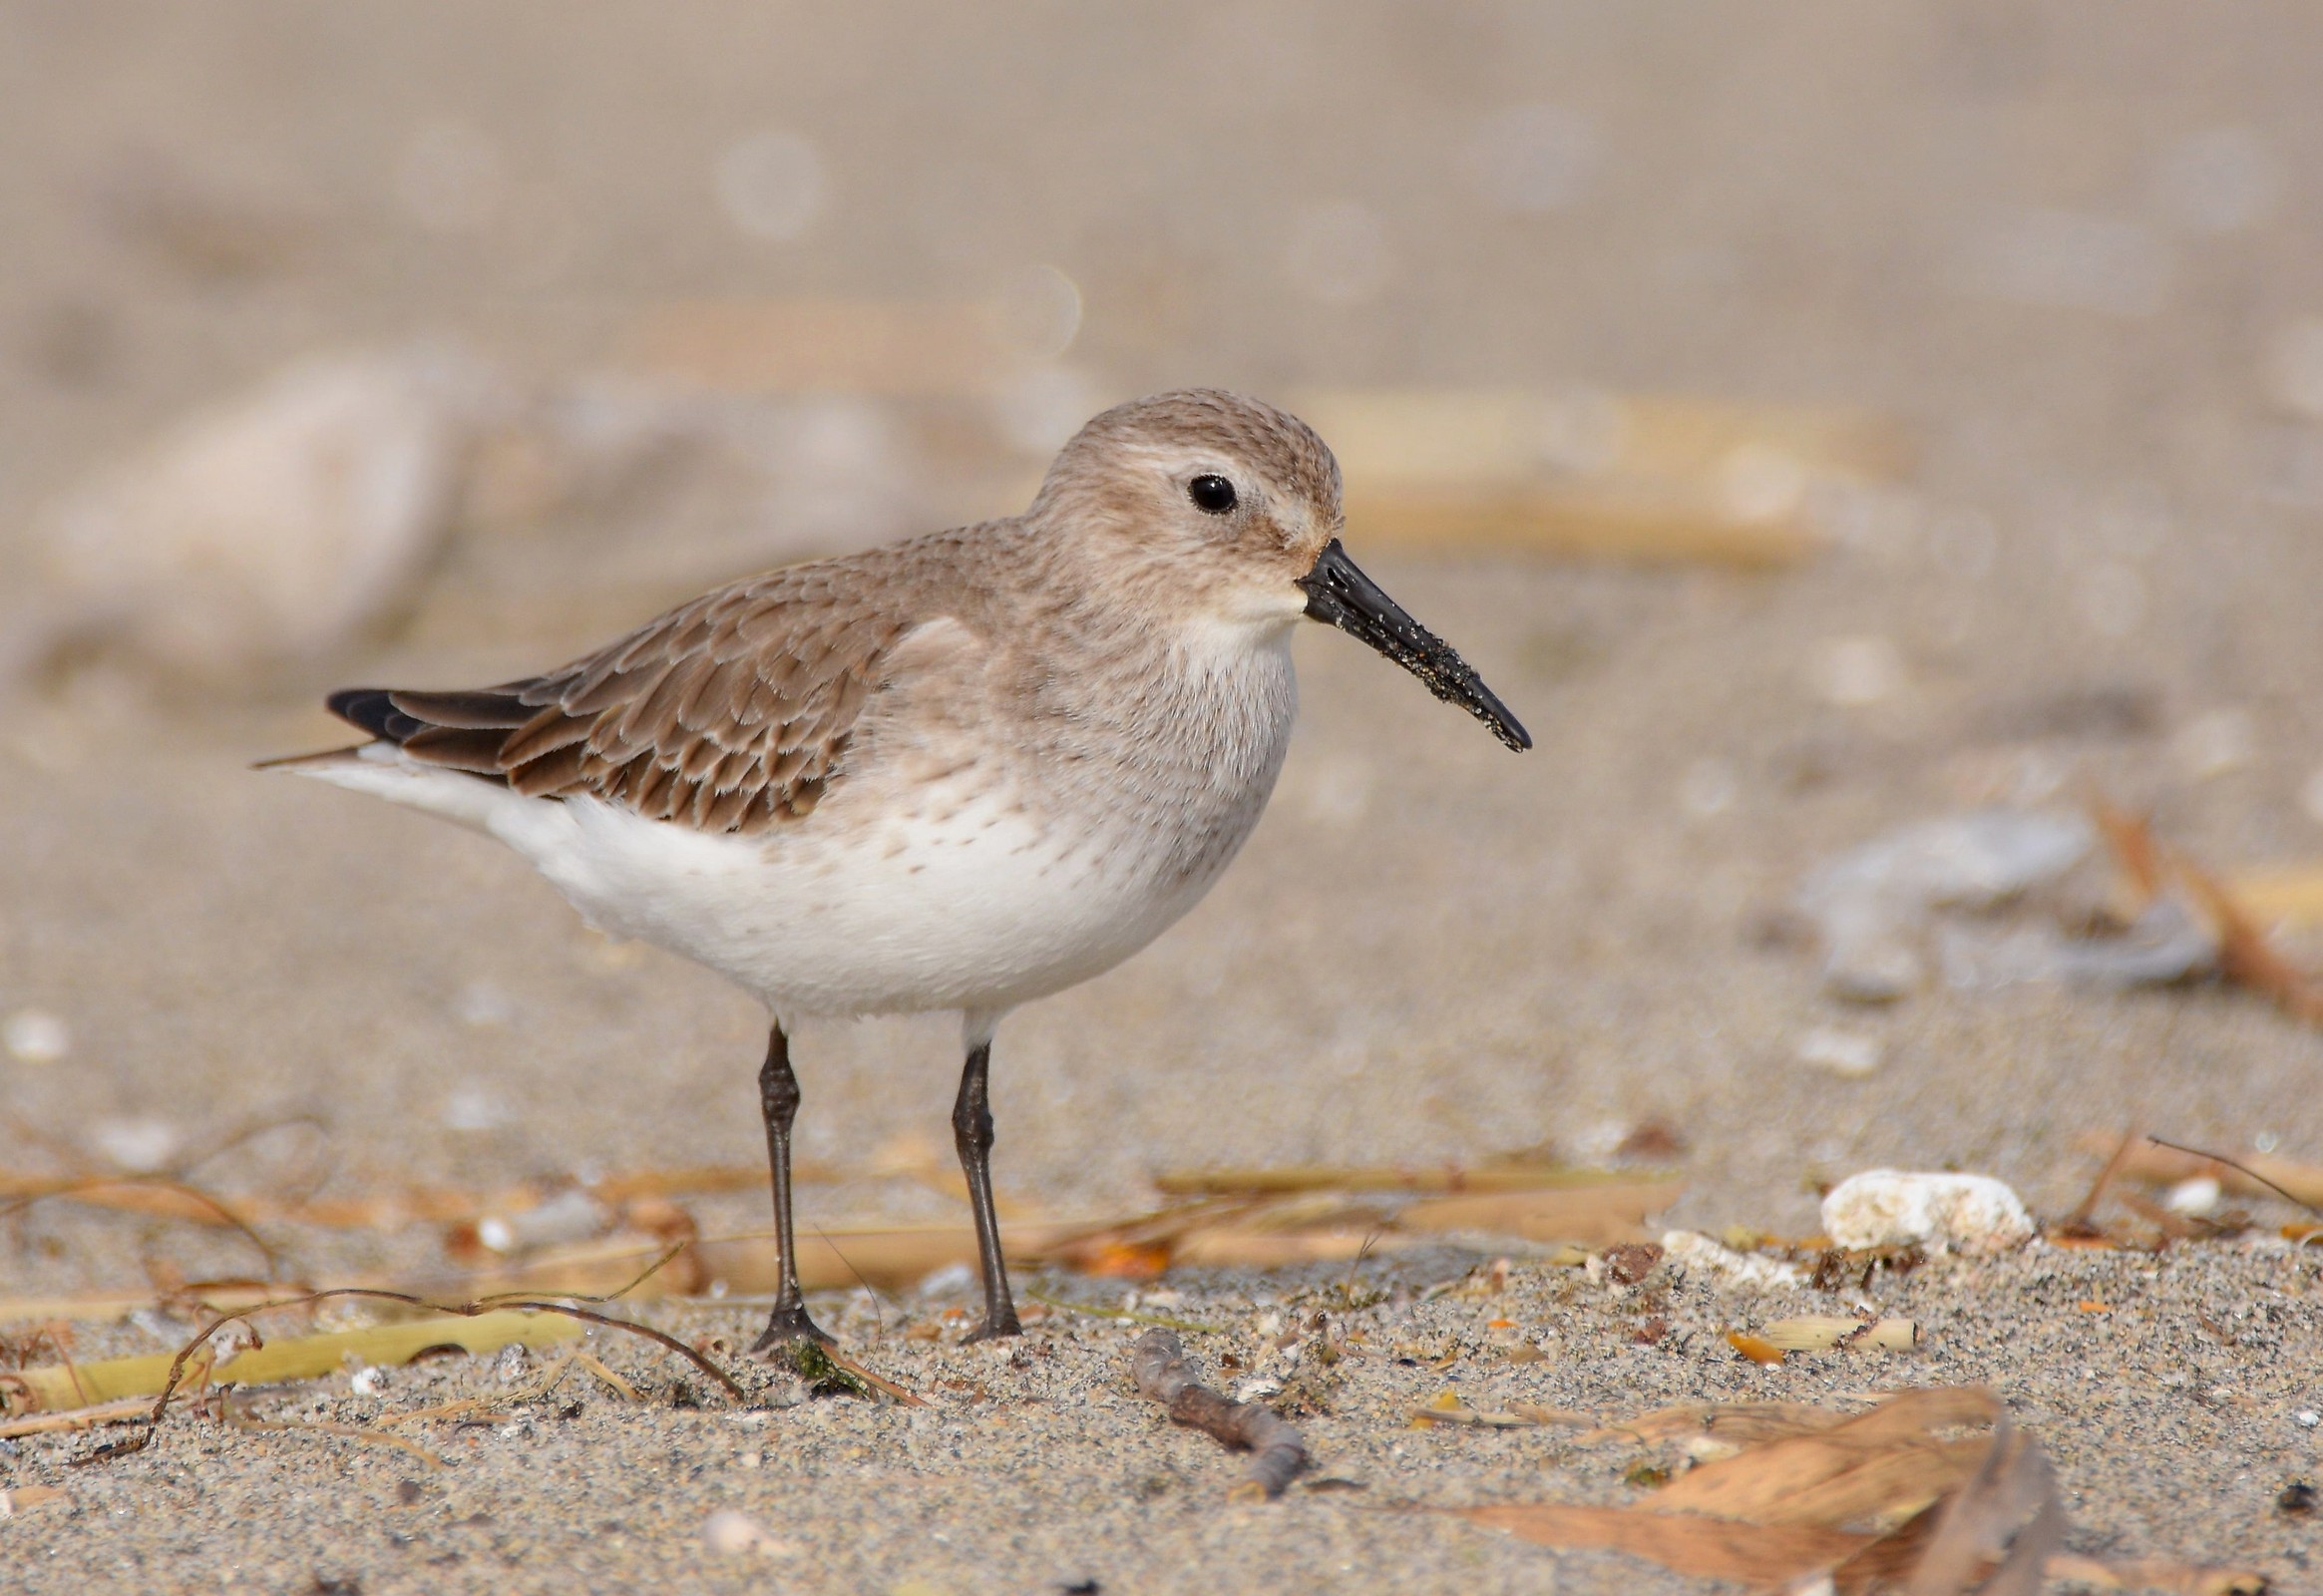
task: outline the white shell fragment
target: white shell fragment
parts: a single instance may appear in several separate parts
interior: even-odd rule
[[[1769,1289],[1802,1285],[1806,1277],[1797,1266],[1781,1260],[1744,1254],[1729,1248],[1709,1236],[1693,1231],[1671,1230],[1661,1237],[1665,1262],[1692,1275],[1742,1288]]]
[[[2004,1182],[1982,1175],[1877,1169],[1853,1175],[1826,1194],[1821,1205],[1822,1228],[1836,1246],[1849,1249],[1912,1246],[1977,1254],[1999,1252],[2026,1242],[2034,1233],[2033,1223],[2021,1200]]]

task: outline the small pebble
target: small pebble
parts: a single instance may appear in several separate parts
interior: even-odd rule
[[[454,1014],[464,1023],[478,1028],[507,1026],[515,1020],[515,1007],[511,999],[495,986],[486,982],[474,982],[463,988],[456,997],[453,1004]]]
[[[156,1117],[100,1119],[90,1126],[87,1135],[92,1146],[121,1169],[137,1173],[151,1173],[163,1169],[180,1146],[181,1136],[173,1125]]]
[[[524,1249],[587,1239],[605,1228],[611,1216],[587,1191],[573,1188],[529,1209],[508,1215],[488,1215],[477,1224],[477,1238],[488,1250],[504,1254]]]
[[[62,1018],[46,1010],[30,1007],[12,1013],[0,1027],[0,1042],[19,1063],[47,1064],[62,1060],[71,1050],[70,1029]]]
[[[919,1282],[917,1292],[922,1298],[946,1298],[959,1296],[968,1291],[975,1283],[975,1276],[971,1267],[963,1262],[955,1262],[932,1271]]]
[[[797,1546],[775,1536],[750,1515],[729,1509],[712,1512],[704,1522],[702,1538],[712,1551],[730,1554],[754,1553],[764,1556],[785,1558],[797,1555]]]
[[[2186,723],[2171,740],[2171,753],[2190,779],[2206,780],[2241,769],[2251,763],[2257,754],[2258,732],[2255,719],[2247,709],[2228,707],[2207,712]]]
[[[1750,442],[1730,450],[1717,468],[1717,489],[1722,507],[1730,518],[1743,523],[1769,523],[1785,521],[1799,514],[1812,481],[1808,468],[1791,452],[1760,442]]]
[[[1905,681],[1905,666],[1895,644],[1885,636],[1868,634],[1827,639],[1810,660],[1808,670],[1809,681],[1817,696],[1834,706],[1861,707],[1882,701],[1897,692]]]
[[[1829,1026],[1817,1026],[1801,1038],[1797,1051],[1798,1061],[1846,1078],[1865,1078],[1876,1072],[1881,1064],[1883,1050],[1879,1039],[1870,1033]]]
[[[1680,780],[1679,802],[1687,814],[1698,819],[1711,819],[1732,810],[1738,796],[1739,784],[1733,765],[1723,759],[1702,758],[1689,765]]]
[[[2170,1188],[2164,1198],[2164,1204],[2171,1212],[2190,1217],[2205,1217],[2216,1211],[2222,1195],[2220,1184],[2215,1178],[2203,1176],[2186,1179]]]
[[[496,1128],[507,1122],[510,1116],[505,1106],[490,1092],[474,1087],[462,1087],[450,1092],[441,1109],[441,1120],[447,1128],[459,1131],[482,1131]]]

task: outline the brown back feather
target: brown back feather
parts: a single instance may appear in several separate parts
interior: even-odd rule
[[[406,752],[424,761],[497,779],[530,797],[587,794],[706,831],[748,833],[809,813],[842,775],[846,750],[879,679],[881,658],[914,624],[898,605],[840,599],[831,571],[808,567],[747,580],[690,601],[597,651],[539,677],[470,691],[390,691],[388,701],[423,727],[399,739]]]

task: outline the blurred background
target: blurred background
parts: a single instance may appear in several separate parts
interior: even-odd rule
[[[1811,1230],[1814,1183],[1875,1162],[1988,1169],[2056,1212],[2090,1177],[2086,1138],[2137,1125],[2226,1149],[2323,1153],[2317,1039],[2295,994],[2221,986],[2216,915],[2183,930],[2107,883],[2086,806],[2103,795],[2256,898],[2289,966],[2316,955],[2311,865],[2323,847],[2323,128],[2312,8],[2096,4],[787,5],[0,2],[0,1094],[19,1170],[170,1169],[253,1191],[321,1148],[335,1189],[754,1160],[760,1016],[707,975],[592,935],[512,857],[441,824],[244,767],[339,740],[318,693],[359,679],[454,686],[546,667],[723,577],[1021,508],[1053,448],[1105,403],[1176,384],[1227,384],[1299,408],[1343,453],[1354,553],[1478,665],[1539,739],[1520,761],[1344,637],[1301,638],[1306,717],[1273,812],[1213,899],[1127,968],[1011,1019],[997,1048],[998,1178],[1022,1203],[1073,1214],[1139,1205],[1155,1169],[1219,1163],[1464,1161],[1522,1148],[1682,1167],[1690,1222]],[[954,1214],[943,1194],[878,1173],[940,1149],[957,1057],[944,1023],[819,1026],[800,1046],[806,1148],[857,1173],[807,1197],[817,1216]],[[1974,836],[1898,830],[1999,810]],[[59,1246],[59,1279],[104,1270]]]

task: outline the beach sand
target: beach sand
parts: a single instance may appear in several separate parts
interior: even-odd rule
[[[1468,1163],[1527,1147],[1594,1164],[1643,1123],[1675,1131],[1687,1190],[1667,1224],[1812,1233],[1817,1185],[1874,1165],[1993,1173],[2049,1220],[2070,1212],[2122,1131],[2323,1161],[2323,1037],[2248,992],[1930,989],[1879,1009],[1835,1003],[1782,915],[1806,870],[1897,825],[1998,802],[2067,812],[2103,792],[2220,871],[2302,864],[2323,851],[2309,790],[2323,755],[2319,431],[2280,373],[2302,318],[2323,314],[2323,138],[2310,13],[1716,7],[1673,13],[1224,9],[1119,22],[1037,6],[968,25],[932,6],[819,17],[718,4],[682,16],[236,3],[1,13],[0,518],[22,566],[33,507],[185,410],[309,349],[458,332],[529,374],[589,371],[644,306],[747,292],[967,292],[1025,262],[1063,261],[1086,294],[1078,361],[1096,399],[1198,379],[1273,393],[1335,383],[1586,384],[1847,408],[1898,419],[1918,456],[1903,480],[1824,509],[1833,546],[1793,569],[1623,568],[1347,544],[1407,608],[1462,647],[1538,740],[1520,759],[1347,637],[1301,636],[1301,731],[1266,822],[1212,897],[1126,967],[1007,1019],[993,1053],[997,1184],[1027,1209],[1083,1217],[1142,1211],[1156,1171],[1206,1165]],[[1623,1416],[1671,1401],[1988,1382],[2057,1461],[2079,1551],[2218,1557],[2311,1589],[2312,1524],[2276,1512],[2278,1492],[2321,1471],[2319,1259],[2266,1239],[2295,1209],[2257,1202],[2255,1239],[1934,1263],[1875,1291],[1927,1332],[1918,1352],[1742,1363],[1720,1334],[1786,1313],[1847,1311],[1846,1294],[1668,1287],[1667,1336],[1639,1346],[1634,1301],[1521,1252],[1503,1298],[1424,1297],[1480,1260],[1428,1251],[1346,1270],[1165,1280],[1196,1357],[1257,1359],[1263,1323],[1321,1312],[1368,1339],[1305,1428],[1322,1474],[1361,1486],[1231,1505],[1238,1462],[1164,1420],[1127,1383],[1132,1326],[1055,1312],[1012,1348],[909,1340],[942,1301],[825,1302],[853,1353],[931,1401],[914,1410],[757,1385],[747,1413],[628,1337],[589,1344],[646,1395],[636,1405],[584,1381],[488,1425],[427,1431],[442,1470],[388,1447],[176,1418],[141,1456],[73,1469],[87,1436],[0,1442],[0,1482],[67,1493],[0,1526],[14,1590],[1012,1590],[1692,1589],[1629,1561],[1529,1547],[1429,1510],[1506,1500],[1629,1500],[1627,1454],[1558,1431],[1413,1429],[1408,1410],[1443,1392]],[[553,664],[677,592],[589,586],[596,551],[659,549],[688,584],[718,555],[666,497],[654,522],[537,530],[460,554],[403,635],[236,698],[105,670],[0,712],[0,1015],[38,1008],[70,1027],[62,1059],[0,1058],[11,1170],[62,1168],[25,1126],[89,1152],[141,1133],[187,1151],[245,1124],[300,1119],[198,1172],[230,1194],[316,1161],[330,1194],[757,1160],[761,1014],[741,995],[653,950],[611,946],[491,842],[248,764],[334,742],[319,690],[356,679],[455,685]],[[948,1020],[811,1025],[797,1043],[803,1154],[850,1170],[944,1134],[959,1057]],[[248,1274],[235,1237],[46,1202],[0,1225],[0,1297]],[[1587,114],[1588,179],[1559,209],[1487,215],[1463,184],[1481,111],[1540,101]],[[811,131],[829,162],[827,215],[795,246],[738,241],[711,194],[717,152],[766,125]],[[1284,231],[1307,208],[1354,195],[1393,223],[1373,298],[1341,303],[1286,278]],[[259,265],[210,269],[124,196],[153,174],[298,224]],[[501,208],[467,232],[415,224],[397,166],[437,123],[489,139]],[[506,1388],[489,1359],[252,1396],[258,1413],[345,1420]],[[437,1235],[282,1230],[295,1276],[321,1284],[436,1268]],[[801,1189],[808,1223],[960,1218],[941,1192],[873,1173]],[[1878,1067],[1849,1079],[1799,1061],[1803,1038],[1834,1025],[1872,1040]],[[753,1315],[738,1303],[647,1309],[679,1334],[746,1342]],[[83,1324],[77,1357],[165,1350],[162,1328]],[[764,1524],[774,1553],[713,1553],[702,1530],[723,1509]],[[2183,196],[2205,158],[2259,197],[2230,214]],[[925,478],[894,532],[977,512]],[[1877,691],[1832,684],[1831,660],[1866,638]],[[1513,1366],[1487,1345],[1496,1318],[1554,1353]],[[707,1229],[760,1224],[757,1197],[696,1204]],[[1044,1292],[1117,1306],[1124,1284],[1049,1277]]]

